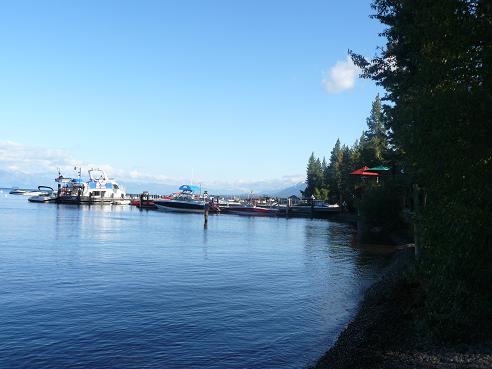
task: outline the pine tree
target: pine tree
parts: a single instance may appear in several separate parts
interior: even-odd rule
[[[374,159],[379,162],[370,164],[379,164],[383,162],[384,158],[385,151],[387,150],[387,140],[384,127],[381,100],[378,93],[372,105],[370,115],[367,119],[368,132],[366,130],[366,135],[373,151]]]
[[[328,165],[327,165],[325,157],[324,156],[321,164],[322,182],[322,187],[324,188],[328,188],[328,184],[326,181],[326,173],[328,169]]]
[[[330,154],[330,161],[328,165],[328,182],[327,182],[330,192],[330,202],[334,203],[339,201],[340,195],[341,171],[340,173],[341,149],[341,144],[339,139],[337,139],[336,143]]]
[[[356,168],[352,168],[351,162],[352,162],[351,158],[352,154],[350,149],[347,145],[343,145],[341,151],[340,174],[340,189],[339,187],[340,197],[339,203],[340,205],[344,202],[347,203],[351,196],[351,192],[353,191],[351,177],[350,173]]]
[[[372,166],[383,164],[385,161],[385,156],[388,149],[388,142],[385,128],[383,122],[383,118],[381,100],[378,93],[372,105],[370,115],[366,120],[368,130],[363,132],[359,142],[360,144],[361,159],[363,159],[363,165]]]
[[[312,153],[308,160],[307,169],[306,184],[306,188],[303,193],[304,197],[310,197],[314,194],[316,189],[321,189],[323,184],[323,178],[322,167],[321,163],[319,159],[315,157],[314,153]]]

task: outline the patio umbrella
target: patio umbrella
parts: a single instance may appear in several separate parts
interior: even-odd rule
[[[370,169],[366,166],[363,167],[358,169],[350,173],[352,175],[370,176],[379,176],[379,174],[374,172],[369,172],[366,170]]]
[[[366,171],[371,172],[383,172],[388,171],[392,168],[380,165],[378,166],[366,169]]]

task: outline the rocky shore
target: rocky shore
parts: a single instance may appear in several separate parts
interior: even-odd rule
[[[425,298],[423,288],[417,283],[410,283],[403,277],[403,271],[408,261],[408,252],[400,251],[396,257],[395,261],[383,278],[368,290],[355,318],[340,335],[335,345],[314,365],[311,369],[397,369],[424,368],[455,369],[459,368],[476,369],[492,369],[492,342],[485,342],[478,344],[448,344],[433,341],[428,337],[423,337],[415,327],[415,316],[422,305]]]

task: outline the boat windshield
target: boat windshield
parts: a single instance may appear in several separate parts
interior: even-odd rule
[[[101,169],[91,169],[88,171],[90,180],[94,181],[99,180],[107,180],[107,177],[105,172]]]

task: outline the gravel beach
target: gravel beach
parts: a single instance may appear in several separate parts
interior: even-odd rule
[[[415,314],[422,305],[425,297],[421,286],[416,283],[410,283],[405,280],[402,273],[410,257],[408,251],[399,251],[395,256],[395,260],[383,278],[368,290],[355,318],[340,335],[335,345],[314,365],[311,369],[342,369],[411,368],[450,368],[488,369],[492,368],[492,342],[486,342],[470,345],[457,345],[433,342],[417,333],[414,328]]]

